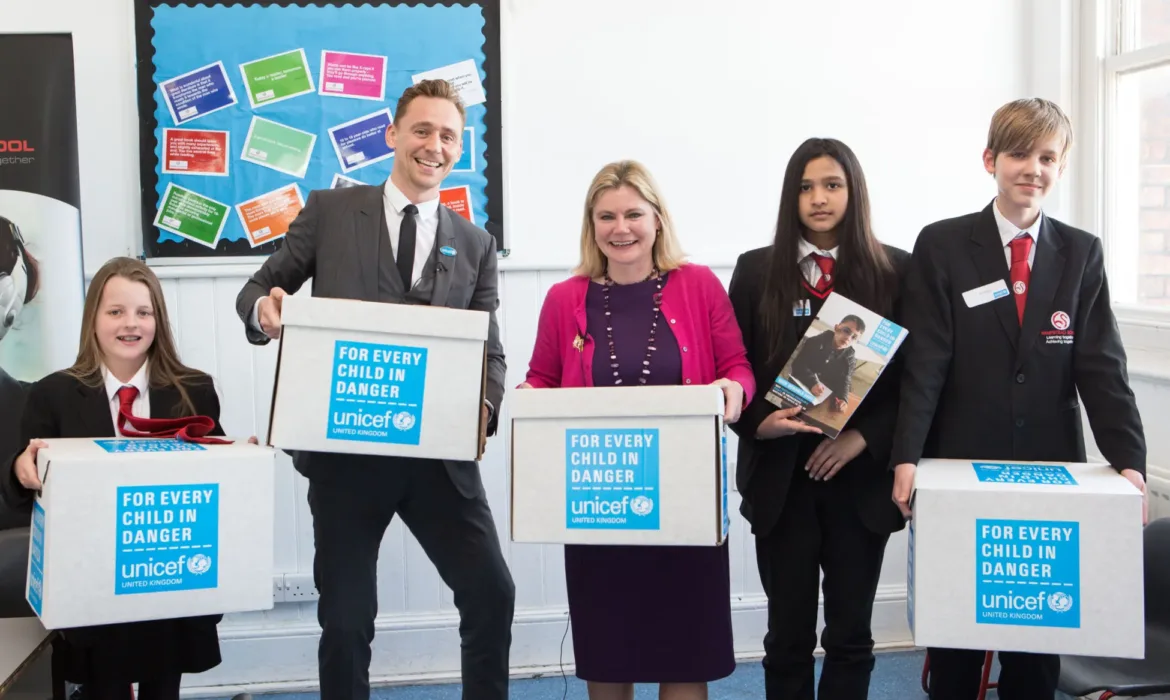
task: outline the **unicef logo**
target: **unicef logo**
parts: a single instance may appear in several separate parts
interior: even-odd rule
[[[400,411],[393,416],[393,424],[398,430],[403,431],[409,430],[415,425],[416,419],[412,413],[405,411]]]
[[[1073,600],[1072,596],[1064,592],[1054,592],[1048,598],[1048,605],[1050,609],[1056,612],[1061,613],[1069,611],[1073,605]]]
[[[196,554],[187,560],[187,568],[192,574],[199,575],[203,574],[209,571],[212,565],[212,561],[210,557],[205,554]]]
[[[654,505],[654,501],[644,495],[640,495],[631,500],[630,506],[631,510],[635,515],[644,516],[652,512]]]

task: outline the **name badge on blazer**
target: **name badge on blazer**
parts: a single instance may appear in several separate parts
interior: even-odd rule
[[[1000,298],[1010,296],[1010,291],[1004,281],[1001,279],[986,285],[964,292],[962,296],[969,309],[973,308],[990,302]]]

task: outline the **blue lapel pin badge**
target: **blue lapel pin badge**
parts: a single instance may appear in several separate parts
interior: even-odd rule
[[[443,255],[449,257],[456,257],[457,251],[453,247],[449,246],[442,246],[439,252]]]

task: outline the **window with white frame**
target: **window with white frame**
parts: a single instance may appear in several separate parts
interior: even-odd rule
[[[1102,0],[1096,17],[1089,20],[1095,46],[1094,67],[1097,79],[1091,123],[1098,123],[1099,160],[1090,158],[1090,167],[1097,166],[1089,178],[1097,182],[1087,190],[1095,201],[1087,206],[1104,242],[1114,303],[1170,310],[1170,0]]]

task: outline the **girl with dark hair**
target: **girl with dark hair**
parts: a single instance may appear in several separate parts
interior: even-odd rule
[[[731,427],[739,436],[737,485],[742,497],[741,511],[755,534],[758,569],[769,600],[764,662],[766,695],[769,700],[814,700],[814,659],[822,569],[825,628],[820,639],[826,654],[817,695],[822,700],[865,700],[874,661],[870,618],[887,540],[904,522],[889,496],[892,483],[888,462],[897,405],[897,360],[886,369],[837,440],[826,439],[816,428],[794,419],[802,407],[781,410],[759,394]],[[884,317],[895,318],[900,272],[908,261],[908,253],[881,244],[871,231],[868,195],[864,174],[854,153],[839,140],[809,139],[794,152],[785,171],[773,245],[743,253],[737,262],[729,291],[758,387],[771,387],[826,299],[834,291]]]

